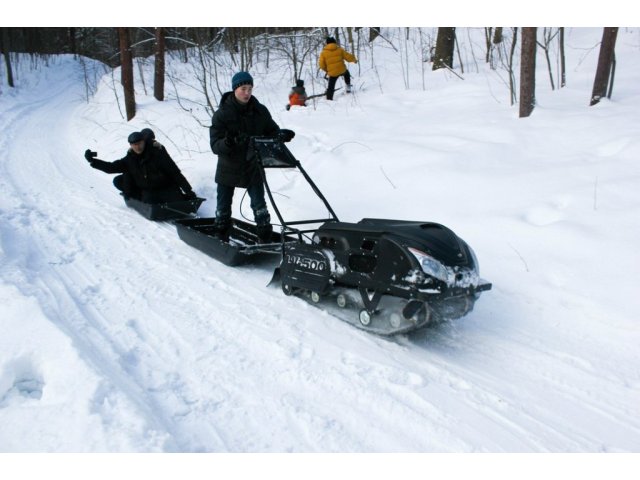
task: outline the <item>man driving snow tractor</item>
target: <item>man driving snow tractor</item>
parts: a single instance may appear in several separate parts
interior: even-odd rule
[[[250,204],[254,214],[258,236],[262,242],[270,241],[273,230],[270,216],[265,199],[265,191],[253,150],[249,146],[251,136],[279,136],[285,141],[289,141],[296,135],[293,131],[279,128],[267,108],[252,95],[253,87],[253,77],[247,72],[238,72],[232,78],[231,84],[232,90],[222,95],[219,108],[213,115],[210,130],[210,144],[212,151],[218,158],[215,180],[217,185],[217,201],[215,225],[218,238],[228,242],[232,224],[232,203],[235,187],[246,188],[251,200]]]

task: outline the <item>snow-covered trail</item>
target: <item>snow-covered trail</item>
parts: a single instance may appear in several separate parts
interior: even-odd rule
[[[30,334],[57,337],[58,351],[39,351],[36,337],[12,338],[15,360],[0,372],[0,421],[3,409],[30,407],[10,392],[26,384],[39,389],[30,400],[48,404],[51,392],[66,392],[70,405],[47,404],[48,409],[75,408],[86,435],[68,439],[63,425],[34,421],[34,443],[12,448],[39,450],[38,437],[58,437],[61,451],[332,451],[587,451],[640,449],[639,379],[637,365],[613,365],[638,354],[613,351],[616,344],[625,345],[621,328],[602,339],[556,322],[552,316],[518,312],[513,293],[499,284],[478,303],[472,316],[407,337],[384,339],[362,332],[298,300],[266,287],[275,264],[267,263],[234,269],[224,266],[181,242],[171,224],[149,222],[127,208],[111,185],[111,177],[88,167],[82,156],[86,140],[76,136],[75,127],[83,120],[81,76],[55,80],[53,92],[42,83],[26,104],[17,96],[0,106],[0,174],[1,296],[9,302],[18,293],[27,299],[7,308],[12,315],[6,327],[32,321]],[[1,449],[12,450],[11,431],[22,426],[5,424]],[[69,357],[78,368],[60,372],[56,367],[69,365]],[[611,348],[609,360],[602,365],[602,348]],[[591,352],[598,362],[584,356]]]

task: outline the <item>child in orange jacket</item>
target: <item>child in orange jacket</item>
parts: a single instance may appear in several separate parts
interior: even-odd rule
[[[302,106],[306,106],[307,94],[304,85],[304,80],[298,79],[295,86],[293,86],[291,91],[289,95],[289,103],[286,108],[288,111],[293,105]]]

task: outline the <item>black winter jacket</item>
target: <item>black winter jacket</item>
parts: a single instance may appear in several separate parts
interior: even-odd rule
[[[130,149],[124,158],[111,162],[95,159],[91,163],[92,167],[107,173],[129,173],[133,178],[137,187],[143,190],[156,190],[176,186],[180,187],[184,193],[191,191],[192,187],[183,175],[164,147],[157,142],[147,143],[143,152],[139,155]]]
[[[220,107],[213,115],[210,131],[210,145],[213,153],[218,155],[218,160],[215,179],[216,183],[228,186],[246,188],[251,184],[261,180],[253,152],[248,150],[249,144],[247,140],[230,148],[225,142],[225,138],[228,134],[233,137],[242,134],[247,137],[256,136],[275,136],[280,130],[267,108],[263,105],[253,96],[246,105],[240,104],[235,98],[232,92],[227,92],[221,98]]]

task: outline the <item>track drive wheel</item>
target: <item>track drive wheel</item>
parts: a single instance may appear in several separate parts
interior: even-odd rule
[[[364,326],[368,326],[371,322],[371,315],[366,309],[362,309],[359,313],[359,319],[360,323]]]
[[[338,294],[336,297],[336,301],[337,305],[341,308],[345,308],[347,304],[347,300],[346,295],[342,294]]]
[[[293,288],[290,284],[283,282],[281,288],[282,286],[282,291],[283,291],[285,295],[289,296],[293,294]]]

